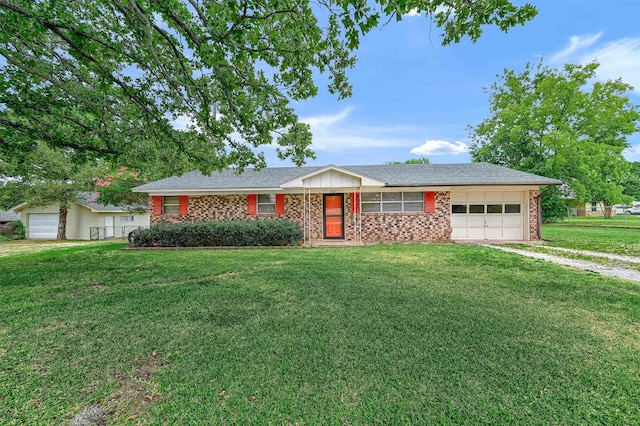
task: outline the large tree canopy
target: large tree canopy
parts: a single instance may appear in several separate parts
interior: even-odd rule
[[[358,47],[360,37],[384,20],[400,20],[404,14],[416,9],[442,31],[442,43],[446,45],[467,36],[474,41],[480,37],[484,26],[493,25],[505,30],[534,18],[537,9],[528,4],[518,7],[506,0],[378,0],[374,3],[361,0],[243,0],[233,1],[191,0],[0,0],[0,147],[7,155],[32,149],[38,139],[57,147],[73,148],[77,153],[113,158],[114,162],[135,167],[150,161],[176,170],[196,166],[206,171],[230,166],[265,165],[258,146],[274,143],[279,144],[279,155],[300,164],[311,155],[309,126],[299,123],[291,102],[316,96],[318,89],[313,80],[315,72],[329,75],[329,91],[341,99],[352,93],[345,72],[355,64],[354,50]],[[175,119],[190,123],[186,129],[175,129]]]
[[[544,67],[541,62],[536,65],[528,64],[522,73],[507,69],[489,89],[491,116],[476,126],[470,128],[472,141],[471,152],[474,161],[485,161],[562,180],[567,184],[575,198],[583,202],[602,201],[610,205],[624,200],[622,183],[629,171],[629,165],[621,152],[630,146],[627,137],[639,130],[640,113],[637,105],[632,104],[626,95],[633,88],[620,80],[603,82],[593,81],[599,64],[567,65],[561,70]]]

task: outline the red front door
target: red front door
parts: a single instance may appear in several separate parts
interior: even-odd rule
[[[323,198],[324,202],[324,238],[331,239],[344,239],[344,194],[324,194]]]

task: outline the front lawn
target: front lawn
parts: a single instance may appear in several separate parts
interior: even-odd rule
[[[101,243],[0,256],[0,424],[57,424],[67,422],[90,405],[105,411],[110,424],[523,424],[633,424],[640,418],[640,286],[483,247],[464,245],[383,245],[354,248],[302,249],[123,251],[119,243]]]
[[[636,256],[640,256],[640,228],[621,228],[601,226],[571,226],[555,224],[551,224],[542,226],[542,237],[548,240],[546,245],[582,250],[588,250],[615,254]]]

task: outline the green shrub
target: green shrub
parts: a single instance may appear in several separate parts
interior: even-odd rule
[[[17,240],[25,239],[25,228],[22,222],[18,220],[10,223],[0,225],[2,228],[0,235],[0,242],[6,241]]]
[[[26,237],[26,229],[23,223],[19,220],[13,222],[15,227],[15,234],[14,239],[19,240],[25,239]]]
[[[219,246],[263,246],[298,245],[303,239],[303,233],[297,223],[289,220],[274,220],[266,219],[250,222],[237,220],[221,222],[213,221],[206,222],[171,224],[158,224],[148,229],[142,230],[132,239],[131,246],[136,247],[196,247]]]

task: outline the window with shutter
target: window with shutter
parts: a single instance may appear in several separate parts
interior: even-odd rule
[[[425,205],[425,195],[421,192],[363,192],[361,195],[361,208],[363,213],[390,212],[423,212]]]

